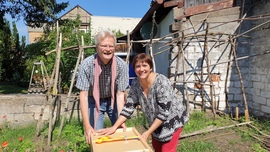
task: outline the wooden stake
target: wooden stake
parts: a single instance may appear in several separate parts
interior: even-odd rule
[[[249,122],[249,113],[247,108],[245,111],[245,121],[248,122]]]
[[[239,108],[237,106],[235,109],[236,116],[235,117],[236,120],[240,119],[239,118]]]

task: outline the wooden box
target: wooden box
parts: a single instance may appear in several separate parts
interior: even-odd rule
[[[102,135],[100,136],[95,136],[91,135],[91,148],[92,152],[153,152],[152,148],[148,145],[146,141],[142,140],[137,139],[139,138],[133,138],[131,137],[140,137],[140,133],[133,127],[131,128],[126,128],[126,132],[123,132],[123,129],[117,129],[115,133],[111,135],[107,136]],[[112,139],[119,139],[119,140],[110,141],[100,142],[102,143],[97,143],[97,141],[104,137],[106,137]],[[122,139],[124,136],[128,138],[126,139]],[[128,139],[130,138],[132,138],[132,139]]]

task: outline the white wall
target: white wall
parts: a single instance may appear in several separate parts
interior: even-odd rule
[[[165,42],[168,42],[168,38],[167,40],[163,40],[158,42],[153,45],[153,51],[156,67],[156,72],[160,73],[166,76],[168,76],[168,69],[170,65],[169,64],[170,60],[169,59],[170,50],[169,47],[164,47]],[[158,26],[158,28],[156,38],[160,38],[170,34],[169,29],[170,28],[163,28],[165,27],[169,27],[173,22],[173,16],[171,11],[163,20]]]
[[[140,18],[134,18],[118,17],[100,16],[92,16],[91,19],[91,31],[92,35],[95,35],[98,31],[105,30],[116,30],[116,31],[120,30],[122,32],[120,33],[126,34],[128,29],[130,33],[131,32],[139,22],[142,19]]]

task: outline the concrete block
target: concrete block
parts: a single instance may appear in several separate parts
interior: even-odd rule
[[[235,100],[239,101],[243,101],[243,95],[241,94],[235,94],[234,99]]]
[[[250,90],[250,94],[255,95],[261,95],[261,91],[258,89],[251,88]]]
[[[251,102],[250,105],[251,108],[257,110],[261,110],[261,104],[253,102]]]
[[[32,105],[37,104],[35,105],[40,105],[47,101],[45,96],[43,95],[34,95],[30,97],[29,97],[27,101],[27,102],[28,105]]]
[[[40,104],[39,105],[35,104],[37,105],[29,105],[25,106],[25,112],[28,113],[40,113],[41,109],[41,107],[44,105]],[[46,112],[48,112],[47,110]]]
[[[32,113],[22,113],[24,114],[21,113],[19,114],[14,114],[13,116],[13,120],[14,122],[27,121],[34,121],[34,117]]]
[[[270,90],[261,90],[261,96],[268,98],[270,98],[270,93],[269,92]]]
[[[265,113],[270,114],[270,106],[262,106],[261,109],[261,111]]]
[[[262,83],[261,81],[259,82],[252,82],[252,85],[254,89],[265,89],[265,85],[263,81]]]
[[[251,76],[251,80],[255,82],[261,81],[261,75],[256,74],[252,74]]]
[[[241,94],[242,93],[241,88],[230,88],[229,87],[228,92],[236,95],[237,94]]]
[[[268,99],[270,98],[266,99],[266,106],[270,106],[270,99]]]
[[[267,101],[265,97],[254,95],[253,94],[252,99],[253,101],[260,104],[265,105],[267,105],[267,102],[265,101]]]
[[[268,74],[269,68],[257,67],[255,70],[256,74],[260,74],[259,75],[265,74],[266,76],[267,72]]]
[[[229,101],[234,99],[234,94],[229,93],[228,95],[228,99]]]
[[[252,112],[254,115],[259,117],[264,116],[264,113],[258,110],[253,110]]]

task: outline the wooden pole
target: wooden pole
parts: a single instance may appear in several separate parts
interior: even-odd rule
[[[35,137],[37,138],[39,136],[40,130],[42,119],[44,112],[45,109],[48,104],[49,102],[50,104],[49,100],[51,100],[50,96],[51,92],[51,90],[53,83],[56,70],[56,60],[54,66],[52,73],[52,74],[50,78],[50,80],[48,84],[48,90],[46,94],[46,99],[43,103],[42,107],[41,108],[39,117],[36,127],[36,132]],[[59,30],[58,21],[55,23],[57,24],[56,28],[57,32],[56,45],[56,51],[58,48],[58,42],[59,44],[58,40],[59,36],[58,37],[59,33]]]
[[[226,75],[225,80],[225,84],[223,85],[225,85],[224,89],[225,97],[226,109],[227,107],[228,112],[231,116],[231,118],[233,118],[232,115],[229,103],[228,102],[228,85],[229,73],[230,69],[231,65],[230,67],[230,62],[228,62],[227,65]],[[232,54],[232,49],[231,49],[228,56],[228,59],[230,59]]]
[[[181,58],[181,54],[182,42],[181,44],[182,40],[183,39],[179,38],[178,45],[178,50],[176,64],[175,68],[174,81],[176,82],[178,73],[180,58]],[[176,83],[173,83],[173,87],[175,90],[176,86]]]
[[[207,42],[208,38],[207,37],[208,33],[209,23],[206,22],[205,25],[206,23],[206,28],[204,47],[204,51],[206,60],[207,68],[208,79],[210,84],[210,97],[212,109],[213,115],[214,113],[214,118],[216,117],[215,104],[213,100],[213,84],[210,72],[210,66],[209,68],[210,61],[208,51],[208,40]]]
[[[269,54],[270,52],[270,51],[266,51],[266,52],[259,53],[245,56],[239,57],[235,59],[238,61],[244,59],[246,59],[257,56],[262,55]],[[230,58],[226,61],[220,62],[209,65],[209,66],[213,66],[226,63],[233,62],[234,62],[234,58],[232,61]]]
[[[185,92],[187,101],[186,105],[188,117],[189,117],[190,113],[189,102],[190,100],[189,99],[188,88],[186,80],[186,70],[185,57],[185,53],[183,47],[183,41],[181,41],[181,42],[179,46],[179,47],[182,53],[182,57],[183,71],[183,80],[184,84],[183,82],[185,88]],[[182,40],[183,40],[184,36],[184,32],[182,32]]]
[[[156,72],[156,67],[154,58],[152,48],[152,44],[153,34],[155,21],[155,17],[156,11],[153,13],[152,20],[152,27],[150,35],[149,49],[149,53],[152,59],[153,65],[153,72]]]
[[[239,76],[241,87],[242,94],[243,98],[243,100],[245,107],[245,114],[246,122],[250,121],[249,120],[249,116],[248,107],[246,99],[245,91],[244,86],[242,75],[239,67],[238,64],[236,53],[235,47],[233,42],[232,39],[229,39],[229,41],[230,41],[233,53],[233,55],[235,62],[235,66],[237,70]]]
[[[82,57],[83,57],[83,53],[82,55],[83,51],[81,44],[80,46],[80,41],[78,37],[78,33],[76,29],[76,36],[79,48],[79,53],[77,59],[76,65],[74,71],[72,75],[71,83],[69,89],[68,95],[65,103],[65,107],[61,122],[61,123],[58,135],[59,137],[61,134],[61,132],[66,118],[68,113],[68,105],[72,91],[74,84],[76,76],[76,74],[78,70],[79,65]]]
[[[202,104],[201,105],[201,111],[204,111],[205,110],[204,103],[204,85],[203,84],[204,80],[203,73],[204,73],[203,69],[203,65],[205,58],[205,50],[204,48],[203,53],[201,61],[201,68],[200,79],[201,93]]]
[[[126,60],[127,65],[129,65],[130,56],[131,52],[131,48],[130,39],[130,34],[128,30],[127,31],[127,40],[128,50]]]
[[[53,94],[54,95],[56,95],[58,94],[57,88],[59,72],[60,62],[61,49],[62,41],[62,33],[60,33],[59,43],[57,48],[58,48],[56,53],[57,53],[56,61],[56,65],[54,81]],[[52,119],[53,115],[54,108],[53,106],[56,101],[58,97],[56,96],[54,98],[54,100],[52,100],[49,106],[49,123],[48,138],[47,145],[51,145],[50,144],[52,137],[53,121],[53,117]]]

